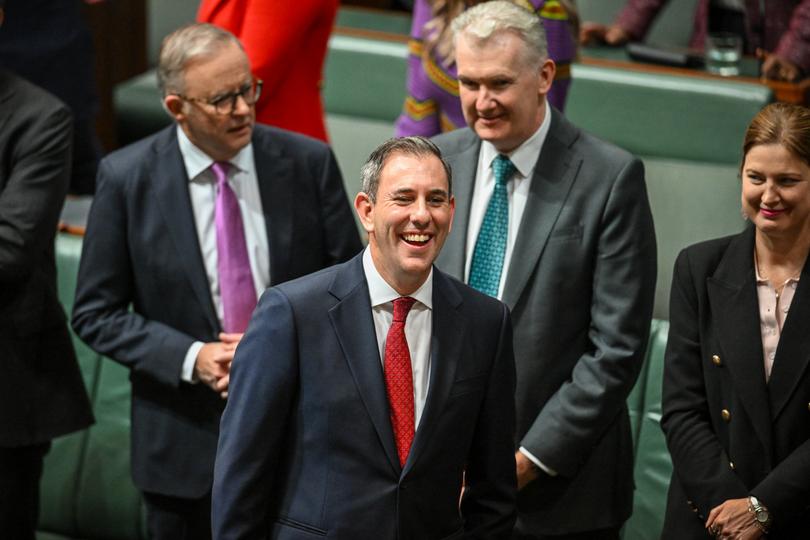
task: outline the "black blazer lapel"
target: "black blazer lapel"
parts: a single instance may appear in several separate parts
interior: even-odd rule
[[[781,334],[774,361],[768,386],[770,398],[770,408],[772,419],[776,420],[795,391],[797,386],[803,380],[810,358],[810,332],[808,332],[808,321],[810,321],[810,261],[809,257],[805,264]]]
[[[432,329],[430,353],[431,357],[431,366],[429,388],[424,408],[404,471],[404,475],[415,466],[424,449],[432,439],[437,420],[443,409],[455,379],[456,369],[461,355],[466,329],[466,323],[457,308],[462,303],[462,298],[447,278],[434,267]]]
[[[274,285],[289,279],[290,257],[292,253],[293,236],[295,179],[292,174],[292,160],[283,153],[279,146],[273,144],[270,134],[257,125],[253,136],[254,158],[267,235],[270,264],[270,283]]]
[[[401,471],[390,420],[389,406],[371,309],[369,293],[363,270],[361,253],[342,267],[336,276],[330,291],[340,302],[329,311],[329,316],[361,398],[377,432],[381,443],[395,472],[399,475]]]
[[[564,205],[578,172],[581,159],[569,149],[578,136],[577,130],[563,118],[559,112],[553,111],[550,129],[536,165],[525,209],[515,242],[513,253],[520,256],[513,256],[508,272],[503,294],[503,301],[513,310],[532,274],[557,219]]]
[[[771,416],[763,362],[758,303],[753,262],[753,246],[754,228],[750,227],[731,241],[714,275],[707,279],[707,288],[713,323],[718,330],[717,336],[725,363],[732,377],[734,386],[753,424],[756,433],[767,452],[771,452]]]
[[[210,325],[213,335],[217,335],[221,328],[213,303],[197,234],[188,186],[189,181],[176,136],[176,127],[172,125],[161,133],[154,143],[155,158],[150,166],[150,173],[157,206],[160,210],[171,238],[195,295]]]

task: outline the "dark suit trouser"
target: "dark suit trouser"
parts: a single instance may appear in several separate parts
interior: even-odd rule
[[[36,445],[10,448],[0,448],[0,537],[22,540],[35,540],[34,532],[38,522],[39,484],[43,467],[43,459],[50,447],[50,441]]]
[[[210,494],[200,499],[186,499],[151,493],[143,493],[146,508],[147,536],[150,540],[211,540],[211,498]]]
[[[540,535],[526,534],[516,531],[513,533],[512,540],[620,540],[619,528],[610,528],[565,535]]]

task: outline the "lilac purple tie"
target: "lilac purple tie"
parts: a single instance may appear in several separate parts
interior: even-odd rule
[[[228,332],[243,333],[246,328],[257,301],[247,248],[242,218],[238,201],[228,182],[228,171],[231,165],[226,162],[215,162],[211,167],[217,182],[217,193],[215,205],[215,216],[219,285],[221,299],[223,307],[223,331]]]

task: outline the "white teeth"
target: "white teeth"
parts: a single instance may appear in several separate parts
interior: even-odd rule
[[[428,235],[420,234],[407,234],[403,236],[406,241],[417,242],[426,242],[430,239]]]

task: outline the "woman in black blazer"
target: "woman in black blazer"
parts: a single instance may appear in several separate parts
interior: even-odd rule
[[[675,264],[670,309],[670,330],[665,363],[662,424],[674,465],[662,538],[683,540],[713,537],[728,539],[790,539],[810,538],[810,319],[810,267],[806,263],[810,249],[810,108],[779,103],[766,107],[754,118],[745,135],[741,173],[743,214],[752,224],[738,235],[696,244],[682,251]]]

